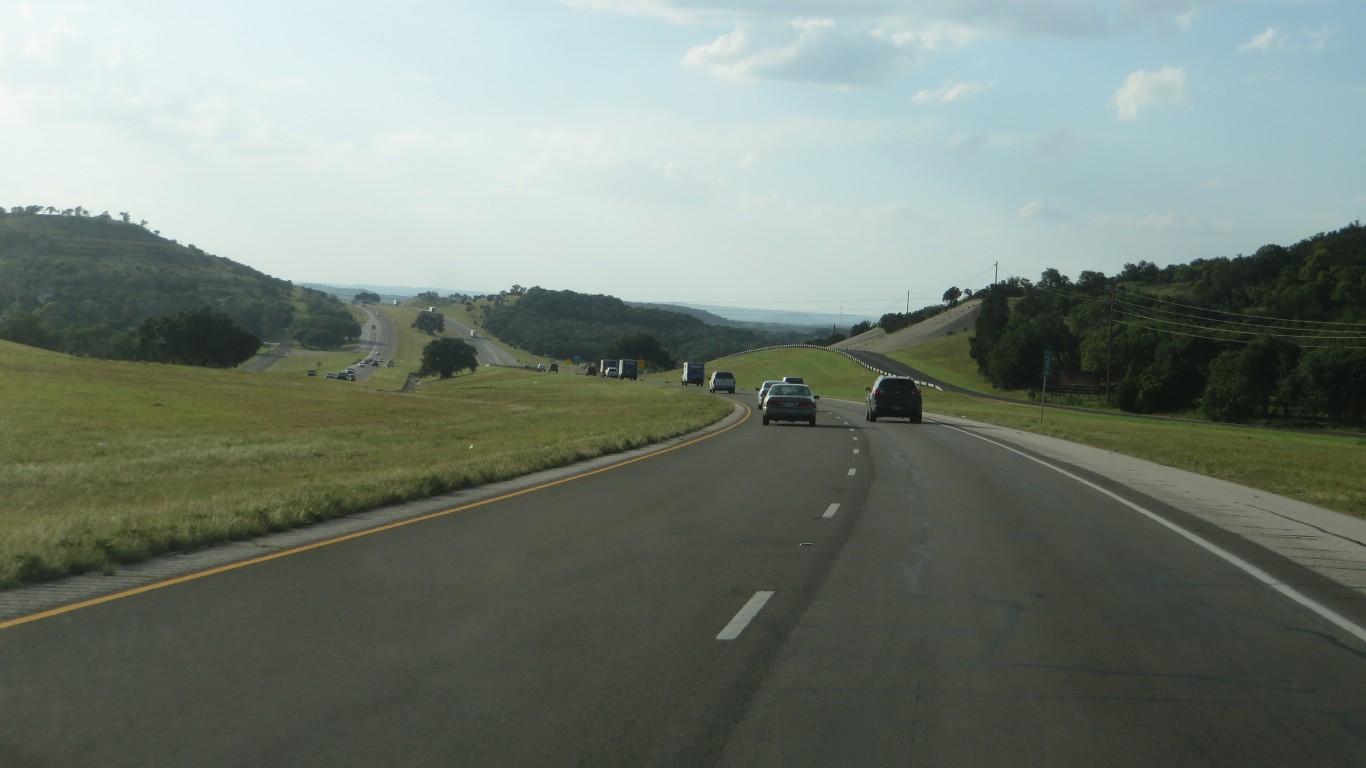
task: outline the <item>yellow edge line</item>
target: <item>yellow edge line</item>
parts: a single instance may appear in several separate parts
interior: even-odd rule
[[[416,517],[379,526],[267,555],[257,557],[74,603],[37,613],[0,622],[2,630],[175,585],[309,551],[370,535],[437,518],[563,484],[659,456],[723,434],[748,420],[753,411],[746,405],[740,404],[746,414],[732,425],[672,446],[614,464],[527,488]]]

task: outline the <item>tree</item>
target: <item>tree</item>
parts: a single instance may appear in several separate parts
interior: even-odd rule
[[[417,316],[411,326],[421,331],[434,335],[444,332],[444,314],[436,312],[422,311]]]
[[[354,295],[353,300],[358,303],[364,303],[377,304],[383,300],[378,293],[371,291],[360,291]]]
[[[979,371],[985,374],[988,369],[988,362],[991,351],[1010,320],[1010,310],[1008,300],[1008,291],[1004,287],[992,286],[985,294],[975,326],[975,334],[969,341],[969,354],[977,362]]]
[[[203,307],[169,316],[148,319],[139,326],[138,355],[141,359],[156,362],[219,368],[235,367],[255,355],[262,342],[258,337],[239,326],[225,313]]]
[[[0,338],[23,345],[41,348],[48,348],[51,343],[50,335],[44,325],[42,318],[35,313],[13,309],[0,320]]]
[[[942,299],[950,307],[956,307],[959,299],[963,296],[963,291],[955,286],[945,291],[943,295]]]
[[[1304,354],[1299,366],[1310,397],[1333,424],[1361,423],[1366,412],[1366,350],[1341,347],[1318,347],[1310,350]]]
[[[478,367],[476,350],[464,340],[453,338],[441,338],[430,342],[423,348],[422,363],[417,375],[422,376],[438,375],[442,379],[451,378],[456,371],[466,369],[474,373]]]
[[[1200,403],[1200,410],[1205,417],[1215,421],[1238,421],[1245,417],[1255,396],[1247,370],[1246,359],[1240,350],[1225,350],[1210,363],[1208,378]]]
[[[608,358],[627,359],[633,358],[645,360],[647,365],[656,369],[665,370],[675,367],[676,363],[662,348],[656,338],[649,334],[643,333],[638,333],[619,338],[610,345],[608,352]]]

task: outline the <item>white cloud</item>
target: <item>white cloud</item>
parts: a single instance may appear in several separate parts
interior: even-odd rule
[[[1187,83],[1185,71],[1180,68],[1165,67],[1155,72],[1141,70],[1131,73],[1115,94],[1113,100],[1119,120],[1132,120],[1138,117],[1140,110],[1163,103],[1184,103]]]
[[[1250,41],[1238,47],[1238,51],[1266,51],[1271,49],[1275,45],[1277,38],[1277,31],[1269,26],[1266,30],[1253,37]]]
[[[1029,221],[1063,221],[1071,219],[1072,217],[1044,201],[1033,201],[1024,205],[1017,213],[1017,219]]]
[[[911,101],[915,103],[948,103],[969,98],[989,89],[995,85],[995,81],[989,82],[964,82],[948,83],[935,90],[921,90],[912,96]]]
[[[1342,30],[1337,26],[1325,26],[1315,29],[1307,29],[1296,32],[1288,32],[1271,27],[1256,35],[1252,39],[1238,47],[1238,51],[1264,53],[1276,51],[1318,53],[1338,46]]]
[[[851,86],[870,85],[880,81],[899,64],[913,57],[912,42],[845,26],[830,18],[800,18],[781,24],[739,26],[709,43],[692,47],[683,57],[685,64],[726,79],[747,82],[771,80],[813,82]]]

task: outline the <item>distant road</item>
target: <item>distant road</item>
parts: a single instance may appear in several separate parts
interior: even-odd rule
[[[356,344],[358,359],[377,358],[387,361],[391,359],[395,346],[396,333],[392,322],[388,317],[367,307],[361,307],[368,317],[361,324],[361,335]],[[240,366],[241,370],[260,372],[267,370],[280,360],[294,353],[295,340],[288,339],[279,343],[266,352],[255,357]],[[365,367],[357,368],[357,380],[368,378],[372,372]]]
[[[290,339],[278,343],[266,352],[256,356],[239,366],[240,370],[259,372],[267,370],[282,358],[290,354],[294,345],[294,341]]]
[[[477,330],[446,317],[446,326],[448,330],[452,330],[463,340],[475,348],[478,362],[483,365],[521,365],[519,361],[496,343],[479,335]]]

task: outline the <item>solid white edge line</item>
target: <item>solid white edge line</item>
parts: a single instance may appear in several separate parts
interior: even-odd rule
[[[1147,509],[1066,470],[1005,444],[941,422],[941,426],[983,441],[1017,454],[1063,475],[1108,497],[1158,523],[1246,573],[1254,579],[1313,612],[1366,644],[1366,629],[1344,616],[1295,589],[1275,579],[1268,573],[1238,556],[1212,543]]]
[[[832,518],[837,512],[840,507],[840,503],[831,503],[823,515],[824,518]]]
[[[716,637],[717,640],[733,640],[739,637],[769,600],[775,593],[771,591],[759,591],[747,602]]]

